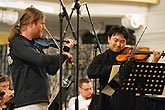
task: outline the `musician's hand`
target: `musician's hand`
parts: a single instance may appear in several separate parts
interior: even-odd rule
[[[73,57],[70,53],[66,52],[64,52],[62,53],[68,56],[68,61],[71,62],[72,62]]]
[[[4,101],[4,102],[8,102],[10,99],[14,97],[14,91],[12,90],[7,90],[9,89],[5,90]]]
[[[67,47],[72,48],[74,45],[74,40],[67,38],[64,40],[69,42],[64,42],[64,46],[69,46]]]
[[[3,91],[6,93],[5,94],[0,102],[0,107],[5,108],[6,108],[5,102],[6,104],[9,100],[10,102],[10,98],[11,100],[14,96],[14,91],[7,89]]]
[[[161,56],[163,53],[164,52],[160,52],[153,50],[153,56],[152,63],[157,63],[161,57]]]

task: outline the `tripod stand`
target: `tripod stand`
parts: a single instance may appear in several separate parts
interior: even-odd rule
[[[66,88],[63,88],[62,85],[62,56],[61,58],[62,54],[62,42],[66,33],[66,31],[68,27],[68,25],[69,25],[72,32],[72,34],[75,39],[76,41],[77,39],[77,45],[76,43],[77,49],[76,53],[77,57],[77,77],[75,78],[77,86],[77,99],[78,97],[78,74],[79,76],[78,70],[79,66],[78,68],[79,61],[78,63],[79,46],[79,37],[78,39],[79,33],[79,8],[78,6],[80,6],[76,4],[78,4],[78,0],[75,1],[75,6],[74,6],[71,14],[70,17],[69,17],[65,7],[62,0],[60,0],[60,3],[63,10],[63,12],[59,14],[60,30],[60,85],[59,83],[60,87],[59,86],[60,90],[57,96],[58,101],[57,105],[59,110],[62,110],[63,96],[64,95],[68,94],[67,93]],[[77,6],[77,37],[76,36],[75,32],[72,25],[70,21],[73,11]],[[65,17],[68,23],[66,27],[64,35],[62,32],[64,30],[62,29],[63,27],[62,28],[63,24],[63,18]],[[76,110],[78,110],[78,99],[76,102]],[[51,106],[50,106],[49,109],[53,107]]]

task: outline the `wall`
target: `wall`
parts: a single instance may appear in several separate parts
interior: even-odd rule
[[[160,4],[156,5],[150,5],[148,9],[148,13],[146,17],[146,24],[147,28],[146,32],[145,32],[143,37],[142,40],[141,40],[139,45],[142,46],[150,47],[150,50],[154,50],[163,51],[165,47],[165,21],[164,23],[165,17],[165,2],[164,0],[160,0]],[[165,59],[161,57],[160,62],[164,63],[165,61]],[[140,36],[141,33],[139,31],[139,35],[138,33],[137,36]]]

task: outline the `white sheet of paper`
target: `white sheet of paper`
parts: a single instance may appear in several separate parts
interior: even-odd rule
[[[113,65],[112,68],[109,79],[108,83],[112,80],[119,71],[120,65]]]
[[[107,95],[112,96],[115,91],[115,90],[108,85],[105,86],[105,87],[101,92]]]
[[[120,65],[113,65],[112,68],[109,79],[108,83],[117,75],[119,71]],[[107,95],[112,96],[115,91],[115,90],[108,85],[105,86],[105,87],[101,92]]]

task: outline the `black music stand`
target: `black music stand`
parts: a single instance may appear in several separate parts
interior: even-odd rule
[[[126,68],[122,69],[125,71],[120,71],[119,73],[122,78],[121,83],[121,90],[129,92],[136,94],[143,95],[149,94],[154,95],[152,94],[161,95],[165,94],[165,87],[164,89],[165,81],[165,64],[163,63],[156,63],[138,62],[134,62]],[[125,77],[122,77],[123,76]]]

